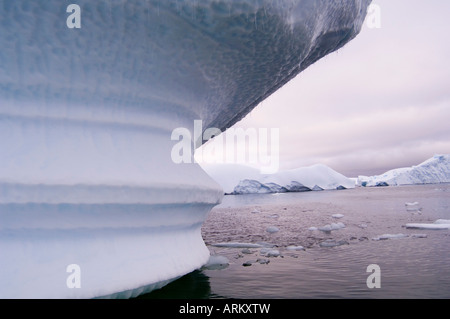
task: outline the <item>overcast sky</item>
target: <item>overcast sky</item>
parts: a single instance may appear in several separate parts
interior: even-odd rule
[[[427,1],[403,0],[373,0],[381,9],[381,29],[369,28],[366,23],[358,37],[337,52],[326,57],[309,68],[262,103],[235,127],[250,128],[280,128],[280,170],[288,169],[322,163],[348,176],[380,174],[390,169],[418,164],[436,154],[450,153],[450,40],[450,1],[436,0]]]

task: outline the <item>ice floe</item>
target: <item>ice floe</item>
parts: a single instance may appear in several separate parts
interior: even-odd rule
[[[246,254],[251,254],[254,252],[252,251],[248,248],[244,248],[241,252],[241,253]]]
[[[419,206],[419,202],[406,202],[405,205],[406,211],[413,213],[418,213],[420,214],[422,210],[422,207]]]
[[[260,255],[267,257],[276,257],[280,256],[280,251],[276,249],[266,248],[262,248],[260,251]]]
[[[297,246],[291,245],[286,247],[287,250],[296,251],[304,250],[306,249],[302,246]]]
[[[346,227],[344,223],[340,222],[336,223],[334,223],[328,224],[324,226],[318,228],[318,230],[322,231],[323,232],[328,233],[332,231],[341,229]]]
[[[349,243],[347,241],[343,240],[337,241],[333,239],[328,239],[324,241],[323,241],[318,245],[321,247],[335,247],[344,245],[348,245]]]
[[[377,241],[381,240],[396,239],[405,238],[409,236],[406,234],[398,233],[400,234],[385,234],[375,237],[374,237],[371,239]]]
[[[225,256],[215,255],[211,255],[208,261],[202,268],[204,269],[211,270],[215,270],[227,268],[229,265],[229,260]]]
[[[412,236],[410,237],[417,238],[426,238],[429,236],[426,234],[412,234]]]
[[[405,225],[407,229],[413,229],[432,230],[446,230],[450,229],[450,224],[436,224],[416,223],[410,223]]]
[[[271,227],[267,227],[266,231],[269,233],[275,233],[279,232],[279,228],[274,226],[269,226]]]
[[[243,263],[242,266],[247,267],[251,266],[255,263],[264,264],[269,264],[270,262],[270,260],[265,258],[259,258],[255,260],[250,260]]]

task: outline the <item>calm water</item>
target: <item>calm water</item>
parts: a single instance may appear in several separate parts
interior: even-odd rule
[[[450,230],[407,230],[403,225],[413,222],[430,223],[438,219],[450,219],[450,185],[432,185],[377,188],[359,188],[351,190],[261,195],[226,196],[222,204],[211,212],[203,228],[203,237],[212,254],[228,257],[229,267],[218,270],[198,270],[143,298],[278,298],[287,299],[310,298],[450,298]],[[280,252],[281,256],[268,258],[260,255],[260,249],[254,248],[243,252],[243,248],[217,247],[216,243],[271,243]],[[367,267],[372,264],[380,265],[381,272],[381,289],[368,289],[366,282],[368,276]],[[344,223],[346,227],[327,234],[317,230],[313,232],[310,228],[338,222]],[[380,235],[401,233],[408,236],[400,239],[372,240]],[[405,202],[419,202],[420,212],[406,211]],[[340,247],[322,247],[324,241],[340,242]],[[303,246],[305,250],[297,251],[287,250],[290,245]],[[269,227],[277,227],[279,231],[271,234],[265,230]],[[269,259],[269,264],[255,263],[258,258]],[[332,214],[343,214],[343,218],[335,219]],[[251,266],[243,267],[244,262],[251,262]],[[417,239],[413,234],[427,237]]]

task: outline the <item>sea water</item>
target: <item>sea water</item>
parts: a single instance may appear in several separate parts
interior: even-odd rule
[[[203,238],[211,253],[218,260],[229,261],[219,267],[207,267],[196,271],[151,294],[142,296],[148,298],[248,298],[252,299],[345,298],[450,298],[450,230],[422,230],[408,229],[404,226],[409,223],[431,223],[438,219],[450,219],[450,184],[393,187],[359,188],[345,190],[298,193],[226,196],[221,204],[212,210],[202,228]],[[371,265],[379,266],[376,273],[372,271]],[[369,284],[377,280],[378,287]],[[408,203],[415,203],[413,210]],[[276,250],[279,254],[267,254]]]

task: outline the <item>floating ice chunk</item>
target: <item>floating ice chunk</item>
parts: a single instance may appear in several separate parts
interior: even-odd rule
[[[257,259],[257,262],[261,264],[266,264],[270,263],[270,260],[268,259],[261,258]]]
[[[328,224],[322,227],[318,228],[318,230],[328,233],[334,230],[338,230],[342,228],[345,228],[345,224],[344,224],[340,222],[338,223],[336,223]]]
[[[273,248],[277,246],[277,245],[271,243],[263,242],[257,242],[258,245],[260,245],[260,247],[271,248]]]
[[[328,224],[328,225],[323,226],[318,228],[318,230],[325,232],[331,232],[333,230],[331,225]]]
[[[429,236],[426,234],[413,234],[412,237],[415,238],[426,238]]]
[[[408,235],[399,233],[400,234],[384,234],[380,236],[372,238],[372,240],[379,241],[379,240],[396,239],[404,238],[408,237]]]
[[[411,224],[407,224],[404,226],[408,229],[420,229],[437,230],[441,230],[450,229],[450,223],[448,224],[443,224],[435,223],[431,224],[421,223],[409,223]]]
[[[267,257],[276,257],[280,256],[280,252],[277,250],[272,250],[268,251],[265,255]]]
[[[216,247],[235,248],[259,248],[263,247],[262,245],[258,244],[249,243],[231,242],[227,242],[223,243],[218,243],[211,245]]]
[[[339,241],[338,241],[331,239],[327,239],[319,244],[320,247],[335,247],[348,244],[348,242],[343,240]]]
[[[336,223],[332,223],[331,226],[334,229],[332,230],[336,230],[341,229],[346,227],[344,223],[340,222]]]
[[[211,255],[207,263],[202,267],[203,269],[212,270],[224,269],[228,267],[229,265],[229,260],[224,256],[215,255]]]
[[[423,209],[419,206],[419,202],[406,202],[405,205],[407,211],[417,211],[419,212]]]
[[[248,248],[244,248],[241,252],[244,254],[252,254],[253,252]]]
[[[311,227],[307,229],[310,231],[315,231],[319,229],[316,227]]]
[[[267,228],[266,231],[270,233],[274,233],[279,232],[279,228],[278,228],[274,226],[271,226]]]
[[[279,250],[267,248],[263,248],[260,250],[260,254],[263,256],[270,257],[276,257],[280,256],[280,254]]]
[[[342,218],[345,216],[342,214],[333,214],[332,217],[338,219]]]
[[[270,218],[279,218],[279,215],[277,214],[273,214],[268,217]]]
[[[261,211],[257,209],[255,209],[250,212],[253,214],[257,214],[261,213]]]
[[[289,250],[293,250],[297,251],[301,250],[305,250],[306,249],[302,246],[298,246],[290,245],[291,246],[287,246],[286,249]]]
[[[406,201],[405,206],[418,206],[419,204],[419,202],[415,202],[409,203],[411,202],[407,202]]]
[[[369,226],[367,224],[363,223],[362,223],[357,226],[363,229],[367,228]]]

